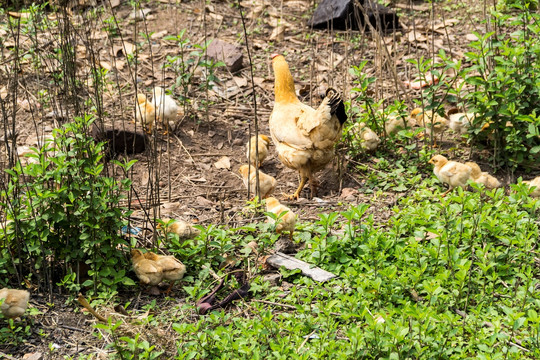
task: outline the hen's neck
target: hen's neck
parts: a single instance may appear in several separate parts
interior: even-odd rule
[[[295,93],[294,81],[291,74],[288,66],[286,62],[283,61],[274,63],[275,83],[275,103],[282,103],[297,102],[299,101]]]

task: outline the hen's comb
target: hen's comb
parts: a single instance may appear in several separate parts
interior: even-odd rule
[[[271,55],[271,56],[272,61],[275,57],[279,56],[279,54],[275,53]]]

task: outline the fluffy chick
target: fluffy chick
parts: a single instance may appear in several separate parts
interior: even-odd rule
[[[275,178],[271,176],[266,174],[259,170],[259,182],[260,196],[264,199],[271,195],[275,189],[277,182]],[[256,173],[255,169],[252,165],[251,168],[247,165],[243,165],[239,168],[239,172],[242,176],[243,182],[247,189],[248,186],[248,180],[249,182],[249,187],[254,194],[256,190]],[[248,171],[251,169],[251,172]]]
[[[501,186],[501,184],[498,179],[491,175],[487,172],[482,172],[478,164],[474,162],[468,162],[464,164],[468,166],[472,169],[471,172],[471,180],[477,183],[482,184],[488,189],[492,189],[497,188]]]
[[[523,181],[523,183],[528,185],[530,187],[536,187],[532,192],[530,195],[532,197],[540,197],[540,177],[537,177],[532,180],[528,181]]]
[[[467,132],[471,125],[471,124],[475,117],[475,113],[456,113],[449,115],[449,122],[448,127],[458,134],[463,134]]]
[[[385,130],[387,135],[392,135],[398,132],[403,129],[407,128],[411,128],[415,126],[416,124],[415,120],[410,117],[404,118],[400,116],[391,116],[386,120],[385,125]]]
[[[25,312],[27,308],[30,295],[28,291],[24,290],[20,290],[4,288],[0,290],[0,299],[3,299],[3,303],[0,306],[0,311],[5,318],[12,319],[22,316]]]
[[[424,111],[420,108],[415,108],[411,113],[411,117],[415,120],[417,125],[425,129],[426,134],[431,135],[433,131],[434,137],[438,134],[441,134],[448,125],[448,120],[433,111]],[[434,145],[436,145],[435,138],[434,139]]]
[[[155,107],[149,102],[144,94],[137,94],[137,99],[135,119],[142,125],[144,130],[149,134],[151,134],[152,130],[153,123],[156,116]]]
[[[168,131],[169,122],[176,120],[178,110],[178,106],[175,101],[171,96],[166,94],[164,89],[160,87],[155,87],[154,89],[153,106],[155,107],[157,115],[157,119],[163,124],[164,130],[164,136]]]
[[[163,274],[163,279],[167,280],[171,282],[169,287],[166,292],[168,294],[171,290],[173,285],[177,280],[181,280],[184,276],[186,272],[186,266],[181,262],[173,256],[158,255],[153,252],[148,252],[143,256],[148,260],[156,262],[161,269]]]
[[[257,137],[255,136],[251,137],[250,141],[246,146],[246,155],[249,161],[252,165],[256,167],[260,167],[262,163],[267,156],[268,152],[268,147],[270,143],[269,138],[265,135],[258,135],[258,145],[256,148],[256,141]],[[258,149],[258,165],[257,162],[256,149]]]
[[[444,197],[445,195],[456,187],[465,187],[471,176],[472,168],[466,165],[455,161],[450,161],[445,157],[441,155],[436,155],[427,162],[434,165],[434,169],[433,171],[437,178],[442,182],[449,185],[449,189],[442,195]]]
[[[277,221],[279,222],[276,227],[276,232],[280,233],[284,231],[288,231],[290,240],[292,241],[296,222],[296,216],[294,212],[290,208],[286,206],[281,204],[277,199],[273,197],[266,198],[266,207],[267,211],[275,214],[279,217],[280,214],[287,212]],[[268,221],[271,223],[275,223],[274,219],[268,216]]]
[[[376,150],[381,141],[377,134],[372,130],[368,127],[367,127],[365,123],[361,122],[362,123],[358,123],[356,132],[358,137],[360,140],[361,147],[366,151],[371,152]]]
[[[165,228],[165,233],[174,233],[178,235],[180,239],[192,239],[196,237],[200,234],[200,230],[194,227],[190,224],[184,221],[180,220],[175,220],[169,224],[170,220],[168,219],[164,219],[164,222],[167,224]]]
[[[142,284],[147,285],[156,286],[162,281],[163,277],[163,271],[157,262],[146,258],[142,252],[137,249],[131,250],[132,262],[134,271]]]

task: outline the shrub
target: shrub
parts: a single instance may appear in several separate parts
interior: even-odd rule
[[[5,170],[10,175],[7,185],[0,194],[0,204],[6,211],[7,219],[10,223],[0,240],[2,244],[0,260],[10,274],[15,274],[20,283],[22,276],[37,281],[42,288],[50,290],[55,282],[72,290],[79,290],[80,279],[85,279],[83,286],[113,290],[118,283],[129,284],[133,282],[125,277],[125,258],[118,248],[127,244],[119,232],[125,223],[126,209],[120,207],[119,202],[123,197],[122,192],[130,188],[130,179],[118,181],[111,177],[102,176],[104,165],[101,160],[104,143],[96,143],[85,133],[93,120],[88,116],[73,121],[54,131],[52,140],[47,140],[41,149],[34,148],[28,164],[23,166],[19,161],[13,169]],[[122,166],[127,170],[134,162]]]
[[[465,101],[473,105],[473,109],[478,115],[473,122],[473,140],[479,144],[485,144],[493,150],[493,161],[495,165],[514,168],[537,160],[537,155],[540,150],[540,134],[539,129],[540,121],[536,115],[540,107],[540,64],[537,59],[540,52],[540,43],[537,35],[540,31],[539,14],[531,13],[526,7],[515,5],[523,11],[511,16],[494,12],[496,28],[501,29],[499,33],[491,32],[484,35],[476,34],[480,38],[469,45],[474,49],[465,56],[473,65],[462,72],[465,81],[474,87],[473,91],[465,95]],[[503,30],[510,30],[507,35]]]

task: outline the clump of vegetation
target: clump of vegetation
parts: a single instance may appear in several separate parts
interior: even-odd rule
[[[5,170],[9,175],[9,181],[0,194],[0,204],[5,209],[8,225],[4,230],[0,257],[4,273],[15,274],[19,283],[24,277],[50,291],[57,284],[76,292],[83,286],[94,290],[107,291],[115,290],[118,284],[134,284],[126,275],[126,260],[121,247],[129,245],[121,235],[121,229],[126,224],[125,217],[130,213],[119,205],[125,191],[129,189],[131,181],[127,178],[120,181],[103,175],[104,167],[102,160],[104,143],[96,143],[86,133],[93,119],[88,116],[73,121],[54,131],[52,140],[47,140],[42,148],[33,148],[34,153],[28,155],[28,164],[23,165],[19,161],[14,168]],[[126,170],[133,165],[133,160],[127,164],[115,163]]]
[[[473,50],[465,55],[473,65],[463,71],[462,75],[466,82],[474,87],[474,91],[467,94],[464,99],[473,106],[472,110],[479,114],[474,120],[473,138],[476,144],[485,144],[493,150],[493,163],[499,166],[507,165],[513,168],[536,162],[540,151],[540,121],[537,114],[540,104],[539,88],[540,80],[540,66],[537,60],[540,44],[537,37],[540,27],[539,23],[540,15],[532,12],[522,5],[515,5],[521,12],[513,15],[498,13],[493,14],[496,27],[500,29],[511,28],[514,32],[491,32],[484,35],[476,34],[479,39],[470,44]]]

